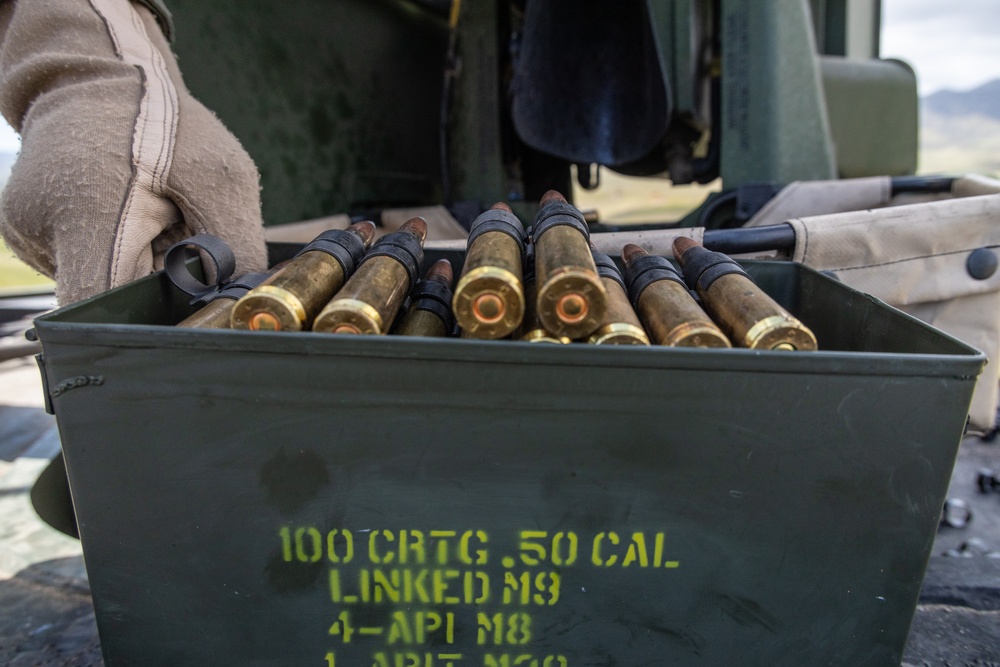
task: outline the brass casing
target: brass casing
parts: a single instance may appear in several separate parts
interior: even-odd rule
[[[575,339],[587,337],[601,325],[607,308],[607,295],[599,277],[587,240],[577,229],[566,225],[550,227],[535,241],[537,288],[536,307],[539,320],[546,329],[557,336]]]
[[[566,337],[557,337],[542,328],[535,328],[525,333],[520,339],[522,341],[532,343],[570,344],[572,340]]]
[[[589,337],[588,342],[594,344],[635,345],[650,345],[650,341],[639,320],[622,285],[612,278],[601,276],[601,280],[607,293],[607,309],[601,326]]]
[[[407,310],[395,334],[403,336],[413,336],[444,337],[448,335],[446,324],[439,316],[432,312],[418,307],[415,303]]]
[[[509,235],[500,231],[482,233],[468,248],[463,271],[452,300],[452,308],[460,327],[473,338],[496,339],[506,337],[519,327],[524,316],[525,300],[521,279],[522,273],[521,246]]]
[[[389,256],[379,255],[370,258],[362,263],[333,300],[327,304],[313,322],[313,331],[332,333],[385,334],[395,318],[411,286],[408,272],[401,262]]]
[[[533,280],[527,278],[523,284],[525,299],[525,311],[521,327],[517,334],[517,338],[522,341],[534,343],[540,342],[544,343],[567,344],[572,340],[568,338],[556,336],[544,329],[537,317],[535,291],[535,284]]]
[[[697,303],[685,287],[673,280],[665,279],[651,283],[640,293],[636,310],[652,340],[658,345],[680,347],[727,348],[733,347],[728,338]]]
[[[236,300],[228,298],[217,298],[207,304],[202,308],[177,324],[178,327],[191,328],[201,328],[224,329],[230,328],[231,316]]]
[[[232,312],[231,326],[235,329],[290,331],[300,331],[308,328],[318,310],[323,307],[342,286],[345,278],[343,267],[333,256],[321,251],[308,251],[292,260],[289,264],[269,278],[238,301]]]
[[[773,350],[792,350],[811,351],[817,349],[817,341],[811,330],[777,304],[752,281],[745,276],[738,274],[726,274],[717,279],[703,292],[699,291],[707,310],[736,345],[752,349]]]

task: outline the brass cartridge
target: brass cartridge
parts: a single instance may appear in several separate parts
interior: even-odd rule
[[[728,339],[692,297],[682,278],[666,258],[651,255],[638,245],[628,244],[623,248],[622,257],[626,265],[626,278],[632,303],[651,338],[657,345],[680,347],[728,348],[732,345]]]
[[[601,325],[607,308],[607,294],[597,272],[589,247],[589,230],[581,213],[567,202],[559,192],[549,191],[542,198],[540,208],[534,222],[532,235],[536,250],[536,274],[537,284],[536,307],[538,316],[545,328],[558,336],[575,339],[587,337]]]
[[[322,233],[303,248],[301,252],[282,269],[238,301],[232,311],[231,324],[233,329],[277,331],[300,331],[309,328],[315,315],[337,292],[354,271],[374,237],[375,229],[374,222],[364,221],[352,225],[345,230],[330,230]]]
[[[445,337],[451,334],[454,321],[451,310],[453,273],[451,263],[443,258],[430,267],[423,280],[418,282],[410,296],[411,303],[394,331],[395,335],[410,336]]]
[[[220,288],[217,294],[199,310],[175,325],[184,328],[200,328],[229,329],[231,325],[231,314],[238,300],[244,296],[275,272],[274,271],[259,273],[248,273]]]
[[[192,297],[190,304],[200,308],[175,326],[182,328],[206,328],[225,329],[230,328],[230,314],[235,303],[252,289],[258,286],[274,272],[276,268],[268,272],[248,273],[236,279],[230,279],[236,267],[236,258],[228,244],[220,238],[209,234],[198,234],[173,244],[165,252],[163,258],[164,273],[176,288]],[[209,276],[208,282],[204,282],[193,274],[187,266],[191,250],[198,250],[201,255],[200,262],[205,275]]]
[[[599,252],[592,248],[592,255],[600,277],[608,296],[606,313],[600,327],[589,337],[588,342],[594,344],[635,345],[649,345],[650,341],[639,320],[629,300],[622,276],[613,260],[607,255]]]
[[[525,302],[522,280],[522,258],[524,250],[525,231],[521,223],[506,204],[497,203],[472,223],[463,270],[453,296],[453,308],[456,320],[467,338],[497,339],[507,337],[520,326],[524,314]]]
[[[219,298],[212,301],[199,310],[175,325],[182,328],[203,328],[226,329],[230,328],[230,321],[232,310],[236,302],[231,299]]]
[[[809,351],[817,349],[817,339],[809,329],[761,290],[738,264],[726,255],[708,250],[692,239],[682,237],[674,241],[674,253],[681,265],[688,285],[697,291],[707,311],[737,346],[762,350],[800,350]]]
[[[315,318],[312,329],[316,332],[383,335],[387,333],[396,317],[405,298],[418,279],[420,267],[423,261],[423,245],[427,232],[426,222],[421,218],[413,218],[402,225],[400,229],[379,239],[364,258],[356,271],[338,293]]]
[[[557,336],[546,330],[537,317],[535,291],[535,251],[534,244],[528,243],[526,247],[523,266],[523,285],[525,297],[525,311],[521,326],[516,335],[519,340],[535,343],[539,342],[544,343],[569,344],[572,339]]]

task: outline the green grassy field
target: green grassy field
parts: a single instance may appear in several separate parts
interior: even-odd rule
[[[29,289],[33,290],[39,288],[52,286],[54,281],[42,275],[19,260],[0,238],[0,294],[16,292],[20,290]]]
[[[971,116],[958,118],[942,117],[926,112],[921,122],[919,173],[938,173],[956,175],[971,173],[1000,178],[1000,120],[979,116]]]
[[[580,210],[597,209],[601,222],[607,224],[633,224],[677,221],[700,204],[713,191],[718,191],[721,187],[719,180],[704,186],[696,185],[674,186],[666,179],[622,176],[607,169],[600,169],[601,186],[596,190],[588,191],[576,186],[574,192],[574,201]]]

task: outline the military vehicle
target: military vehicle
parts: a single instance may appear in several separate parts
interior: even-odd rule
[[[48,400],[59,418],[106,662],[425,665],[742,664],[899,664],[982,354],[830,279],[789,263],[750,263],[747,271],[765,290],[817,330],[821,351],[790,357],[781,353],[598,351],[472,341],[334,341],[274,333],[162,332],[192,310],[159,275],[39,321]],[[602,169],[680,184],[721,182],[721,191],[682,220],[652,220],[636,229],[741,228],[788,183],[891,176],[892,193],[949,191],[951,179],[918,179],[916,74],[904,63],[879,59],[879,0],[623,0],[352,0],[287,3],[171,0],[170,30],[187,85],[235,133],[261,169],[264,219],[272,228],[343,213],[348,220],[381,219],[386,211],[439,205],[463,227],[499,201],[530,222],[545,192],[598,187]],[[794,230],[763,228],[723,237],[728,251],[789,248]],[[428,240],[428,258],[463,263],[461,249]],[[274,260],[294,252],[276,244]]]

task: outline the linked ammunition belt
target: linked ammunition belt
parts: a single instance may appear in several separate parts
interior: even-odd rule
[[[442,273],[431,270],[434,280],[421,279],[426,225],[422,219],[409,220],[399,231],[385,235],[364,251],[374,234],[372,223],[358,223],[349,231],[335,230],[322,233],[296,255],[296,259],[315,250],[332,256],[344,271],[330,287],[327,305],[315,318],[301,314],[289,325],[281,309],[256,315],[260,330],[307,330],[346,334],[453,335],[457,319],[463,337],[490,339],[513,337],[525,340],[564,343],[573,340],[604,344],[650,344],[704,347],[739,346],[772,350],[815,349],[815,338],[807,328],[755,286],[744,268],[725,254],[708,250],[689,238],[678,238],[673,247],[681,272],[665,257],[649,255],[643,248],[629,243],[623,250],[624,277],[615,259],[588,247],[589,230],[581,213],[554,191],[546,194],[529,233],[505,204],[497,204],[473,221],[463,274],[453,295],[451,265]],[[183,291],[195,297],[191,304],[200,305],[220,297],[239,298],[264,277],[257,275],[230,280],[235,263],[231,250],[218,238],[199,236],[171,247],[165,260],[168,276]],[[188,248],[197,248],[214,266],[216,285],[201,283],[186,268]],[[299,308],[295,282],[287,279],[280,290],[268,281],[258,291],[275,292],[274,301],[291,312]],[[417,310],[434,314],[441,322],[415,321]],[[721,277],[738,275],[721,287],[714,287]],[[243,323],[234,312],[233,327]],[[397,262],[373,262],[389,256]],[[401,309],[407,291],[410,305]],[[566,231],[549,235],[557,227]]]
[[[266,279],[267,273],[248,273],[236,279],[230,280],[235,270],[235,257],[229,246],[221,239],[212,235],[201,234],[174,244],[166,251],[164,258],[164,271],[173,284],[187,294],[192,296],[191,305],[203,306],[219,298],[237,300]],[[203,282],[194,277],[187,268],[188,252],[192,248],[199,249],[203,258],[207,257],[213,266],[216,279],[214,283]]]
[[[663,280],[671,280],[686,288],[685,281],[669,261],[662,256],[649,255],[636,260],[626,269],[626,279],[628,283],[628,293],[633,303],[638,301],[643,291],[651,284]]]
[[[415,237],[404,234],[393,234],[384,236],[375,242],[369,251],[360,262],[359,266],[378,256],[386,256],[394,258],[405,267],[409,275],[411,285],[416,284],[419,278],[420,268],[423,262],[424,254],[421,244]]]
[[[626,286],[621,274],[617,266],[611,257],[605,254],[594,251],[592,254],[600,277],[605,277],[613,280],[620,284],[623,290],[626,290]]]
[[[706,250],[693,257],[683,268],[684,275],[687,282],[693,289],[706,290],[720,277],[730,274],[739,274],[749,278],[749,276],[743,268],[731,258],[721,253]]]
[[[523,255],[525,248],[525,231],[519,219],[511,212],[495,209],[491,210],[475,219],[471,227],[468,239],[469,246],[484,233],[495,231],[505,233],[516,241]]]
[[[346,275],[351,275],[364,257],[366,249],[364,242],[357,235],[349,233],[343,230],[329,230],[322,233],[304,247],[296,256],[297,257],[307,252],[316,251],[324,252],[333,257],[340,263]]]
[[[412,302],[417,309],[429,311],[438,316],[450,330],[453,320],[451,301],[452,293],[450,287],[440,282],[428,280],[420,280],[411,294]]]

